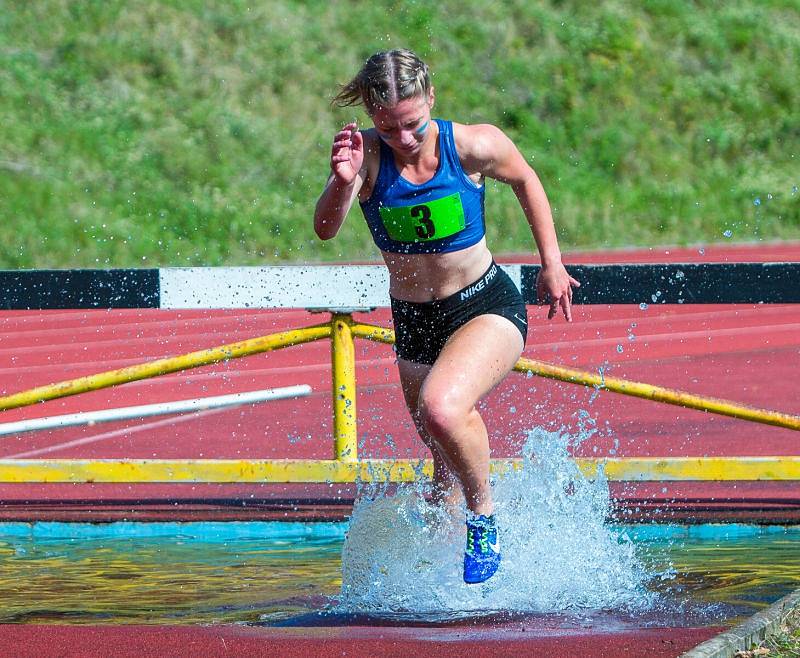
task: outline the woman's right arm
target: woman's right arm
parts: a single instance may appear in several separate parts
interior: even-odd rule
[[[331,156],[331,168],[332,172],[316,205],[314,220],[314,229],[320,239],[325,240],[332,238],[337,234],[343,222],[362,186],[366,177],[366,167],[364,155],[364,140],[355,123],[349,123],[335,136]]]

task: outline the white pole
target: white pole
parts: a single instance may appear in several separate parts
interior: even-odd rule
[[[311,393],[311,387],[306,384],[288,387],[263,390],[145,405],[63,415],[0,424],[0,436],[40,430],[92,424],[196,411],[261,402],[265,401],[307,396]]]

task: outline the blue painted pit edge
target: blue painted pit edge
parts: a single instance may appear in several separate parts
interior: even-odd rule
[[[272,521],[246,522],[190,522],[186,523],[166,522],[117,522],[104,524],[53,522],[38,522],[0,522],[0,540],[5,538],[56,539],[119,539],[169,537],[202,542],[221,542],[233,540],[264,539],[332,539],[343,538],[347,529],[347,522],[294,522]]]
[[[263,539],[344,539],[348,526],[348,522],[294,522],[272,521],[236,522],[235,521],[178,523],[174,522],[119,522],[99,524],[98,523],[36,522],[12,522],[0,523],[0,539],[24,538],[45,540],[50,539],[117,539],[163,537],[171,537],[202,542],[220,542],[234,540]],[[793,526],[740,524],[664,525],[656,524],[637,524],[633,525],[613,525],[609,528],[620,537],[627,537],[636,542],[681,539],[723,540],[775,534],[800,535],[800,525]]]
[[[628,526],[613,526],[618,534],[626,533],[631,540],[639,542],[686,539],[709,540],[728,540],[758,536],[780,534],[800,535],[800,525],[789,525],[718,524],[679,525],[675,524],[637,524]]]

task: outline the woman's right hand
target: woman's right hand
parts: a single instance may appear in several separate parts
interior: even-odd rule
[[[334,175],[341,183],[349,185],[354,181],[364,162],[364,150],[363,135],[358,131],[356,122],[350,122],[342,130],[335,135],[332,149],[331,162],[331,168]]]

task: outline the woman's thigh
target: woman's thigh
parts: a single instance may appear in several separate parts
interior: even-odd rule
[[[431,365],[412,362],[402,359],[398,359],[398,369],[400,377],[402,389],[407,406],[413,417],[416,416],[418,409],[418,402],[420,390],[432,367]]]
[[[440,400],[450,406],[454,406],[465,413],[469,412],[480,399],[506,377],[521,355],[524,345],[520,331],[510,320],[495,314],[485,314],[474,318],[458,329],[449,339],[422,382],[419,393],[427,400]]]

